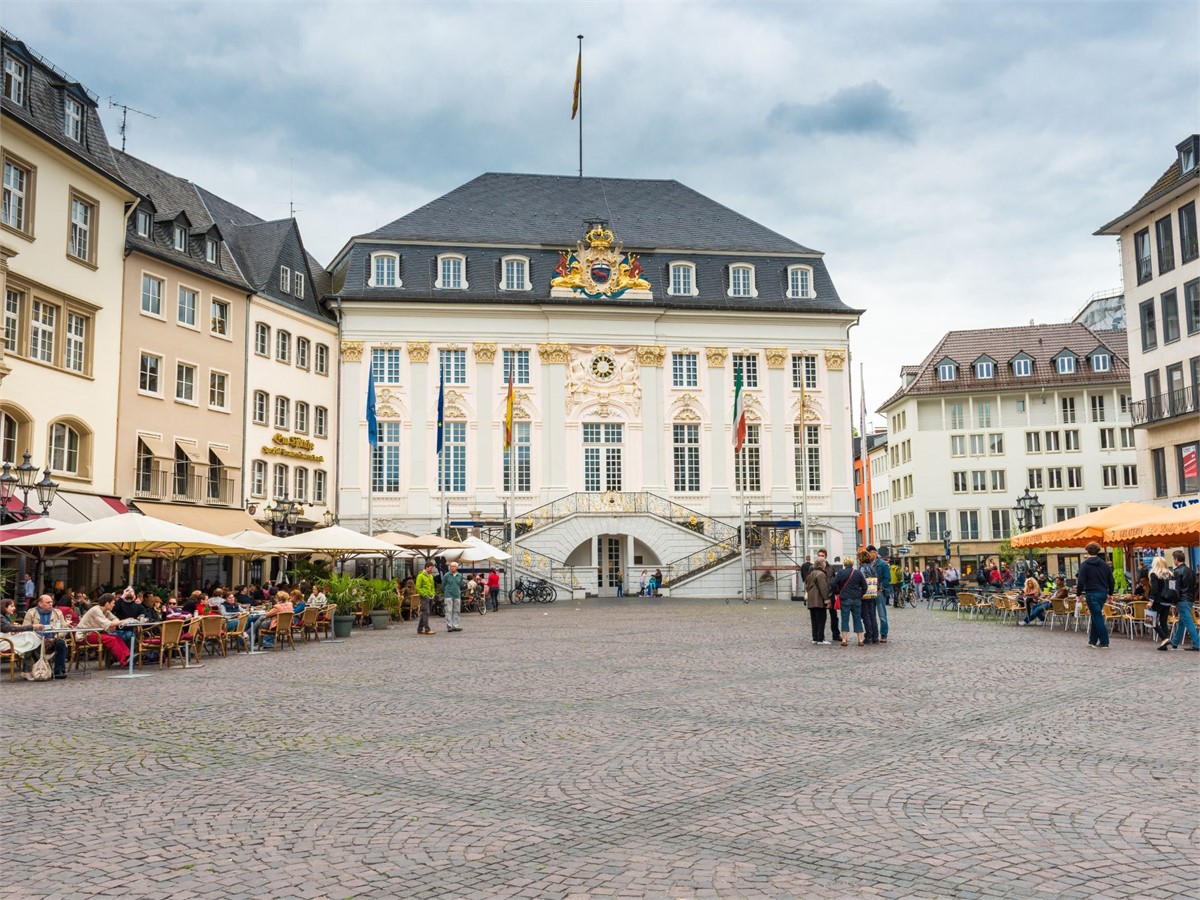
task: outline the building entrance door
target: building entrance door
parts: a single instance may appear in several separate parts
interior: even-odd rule
[[[602,535],[597,538],[598,582],[598,596],[619,596],[618,586],[626,584],[626,575],[624,561],[624,537],[613,535]]]

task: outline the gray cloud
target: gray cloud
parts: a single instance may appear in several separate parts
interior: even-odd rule
[[[857,135],[872,134],[887,136],[908,142],[913,140],[914,132],[912,118],[899,104],[891,90],[874,80],[838,90],[827,99],[813,104],[795,103],[780,103],[771,110],[767,120],[771,126],[799,134],[817,134],[824,133]]]

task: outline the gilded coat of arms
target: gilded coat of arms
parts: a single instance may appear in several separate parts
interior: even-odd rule
[[[585,240],[578,243],[575,250],[562,251],[550,287],[568,289],[593,299],[621,297],[628,290],[649,291],[651,286],[644,276],[644,271],[636,254],[625,253],[620,243],[615,242],[613,232],[597,223],[587,233]]]

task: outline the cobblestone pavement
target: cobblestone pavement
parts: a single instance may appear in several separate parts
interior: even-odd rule
[[[64,682],[0,684],[5,742],[0,893],[15,896],[254,897],[1169,897],[1192,892],[1199,882],[1200,813],[1195,790],[1197,658],[1185,652],[1155,653],[1151,641],[1115,637],[1109,653],[1088,650],[1085,635],[968,621],[927,609],[892,611],[892,643],[874,648],[815,647],[809,642],[807,610],[788,602],[755,604],[630,599],[511,608],[486,617],[464,616],[464,633],[418,637],[406,622],[385,632],[357,631],[347,642],[208,662],[203,668],[119,681],[98,673]]]

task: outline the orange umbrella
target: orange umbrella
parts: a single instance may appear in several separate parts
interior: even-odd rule
[[[1093,541],[1104,541],[1110,529],[1138,523],[1163,511],[1162,507],[1131,501],[1047,525],[1011,538],[1011,545],[1015,547],[1082,547]]]
[[[1194,546],[1200,543],[1200,504],[1191,504],[1175,509],[1157,507],[1157,513],[1151,517],[1108,529],[1105,538],[1114,543],[1135,544],[1143,546],[1168,547],[1180,545]]]

